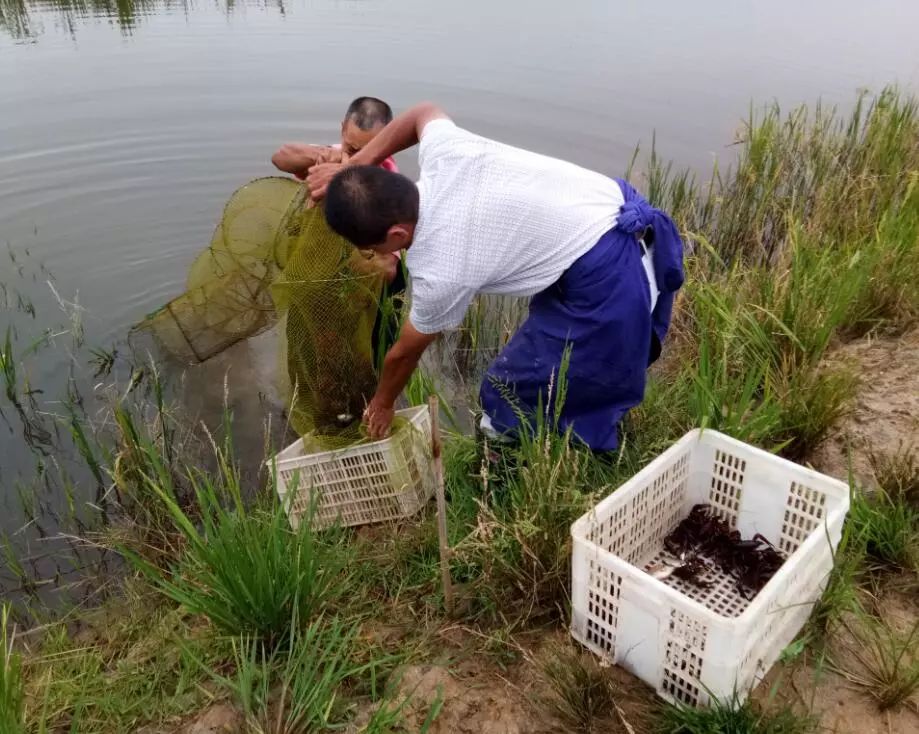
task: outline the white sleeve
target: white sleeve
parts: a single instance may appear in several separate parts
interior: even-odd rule
[[[411,302],[409,318],[413,326],[420,332],[426,334],[433,334],[456,329],[462,324],[466,312],[476,293],[476,289],[450,282],[434,281],[422,278],[413,278],[411,285]]]

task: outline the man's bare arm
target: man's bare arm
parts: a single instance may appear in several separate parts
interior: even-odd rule
[[[414,106],[397,116],[371,141],[350,160],[353,165],[378,165],[388,157],[416,145],[426,124],[434,119],[449,118],[442,108],[432,103],[426,102]]]
[[[273,165],[280,170],[294,175],[304,179],[309,168],[329,159],[330,146],[312,145],[297,143],[285,143],[272,156],[271,160]]]
[[[378,165],[388,157],[413,146],[419,142],[422,131],[427,123],[435,119],[450,119],[440,107],[432,103],[421,103],[400,114],[381,130],[364,148],[349,159],[346,165]],[[312,198],[318,200],[324,197],[329,182],[340,169],[331,166],[317,165],[309,173],[307,180]]]
[[[425,349],[437,338],[438,334],[422,334],[409,321],[403,325],[399,338],[386,355],[380,381],[375,395],[365,411],[364,420],[368,427],[370,437],[375,439],[384,437],[389,431],[393,418],[395,401],[407,384]]]

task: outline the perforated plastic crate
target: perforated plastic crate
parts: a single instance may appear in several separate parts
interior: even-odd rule
[[[825,586],[850,500],[847,485],[714,431],[692,431],[572,525],[572,635],[591,650],[637,675],[667,700],[693,705],[704,705],[713,697],[726,700],[736,690],[742,698],[764,675],[802,627]],[[664,538],[700,503],[708,503],[746,539],[760,532],[788,556],[783,566],[751,601],[743,597],[732,578],[723,574],[706,590],[671,576],[661,581],[646,571],[661,556]]]
[[[292,527],[297,527],[301,518],[308,514],[313,496],[316,502],[312,526],[320,528],[337,523],[343,526],[359,525],[407,517],[418,511],[430,498],[434,490],[431,456],[431,421],[427,405],[397,411],[395,415],[407,419],[409,424],[387,438],[337,450],[307,453],[302,438],[279,453],[269,465],[277,472],[277,494],[287,510]],[[295,489],[295,497],[287,496]]]

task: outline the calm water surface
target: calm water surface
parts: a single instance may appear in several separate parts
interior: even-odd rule
[[[660,0],[656,2],[479,0],[449,3],[420,0],[265,0],[261,2],[187,1],[0,0],[0,242],[48,267],[62,296],[82,304],[87,343],[105,345],[121,339],[131,324],[181,291],[187,265],[207,242],[224,200],[239,184],[270,172],[269,155],[282,140],[333,141],[346,103],[360,93],[385,97],[397,110],[425,98],[441,102],[461,123],[475,131],[616,175],[623,172],[637,142],[648,145],[655,130],[660,152],[680,165],[706,172],[714,159],[731,160],[730,141],[750,103],[776,99],[786,106],[817,99],[848,106],[858,88],[875,89],[893,81],[914,92],[919,86],[919,4],[913,0],[795,0]],[[13,434],[0,429],[0,487],[9,494],[16,471],[30,471]],[[48,357],[33,367],[36,385],[59,379],[66,361]],[[58,308],[42,277],[36,276],[31,295],[41,313]],[[222,379],[204,371],[199,397],[206,401],[222,394]],[[262,387],[244,364],[233,367],[247,378],[240,393],[252,397]],[[0,260],[0,282],[17,278],[13,263]],[[243,414],[257,420],[259,403],[242,398]],[[409,173],[416,171],[413,154],[399,161]],[[0,310],[0,330],[15,317]]]

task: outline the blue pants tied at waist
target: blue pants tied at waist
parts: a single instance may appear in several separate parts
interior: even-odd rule
[[[674,294],[683,282],[682,243],[670,218],[652,206],[626,182],[617,180],[626,198],[615,227],[603,235],[593,248],[573,263],[554,284],[532,298],[527,319],[487,371],[480,392],[481,403],[497,432],[517,433],[521,413],[532,423],[539,402],[546,406],[550,382],[557,384],[564,351],[570,346],[566,398],[560,414],[558,431],[572,430],[578,439],[595,451],[607,451],[618,447],[618,424],[627,411],[643,400],[647,366],[656,358],[670,322]],[[648,280],[641,262],[642,251],[636,235],[653,231],[653,259],[660,296],[652,313]]]

